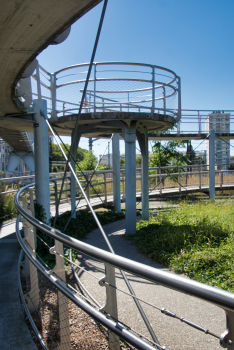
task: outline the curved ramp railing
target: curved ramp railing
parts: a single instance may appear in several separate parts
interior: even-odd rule
[[[90,245],[68,236],[34,218],[33,213],[31,184],[18,191],[14,201],[20,214],[17,221],[17,237],[21,246],[27,257],[24,262],[24,269],[23,273],[29,276],[29,288],[24,297],[27,301],[27,306],[31,311],[41,309],[41,291],[39,287],[43,276],[52,287],[54,293],[58,293],[57,298],[59,306],[59,327],[55,327],[59,335],[60,349],[71,349],[69,318],[64,316],[68,313],[67,298],[85,312],[109,329],[109,349],[118,349],[119,340],[116,336],[139,349],[167,349],[171,348],[159,345],[140,332],[121,322],[113,307],[116,300],[116,290],[120,291],[135,299],[144,303],[165,315],[171,318],[178,319],[187,325],[215,338],[219,338],[221,346],[230,350],[234,349],[234,321],[233,317],[234,305],[234,294],[166,272],[108,252]],[[209,302],[225,310],[227,317],[227,330],[220,336],[197,324],[182,317],[178,317],[175,313],[165,308],[160,308],[150,303],[147,298],[139,297],[120,289],[115,282],[114,267],[131,274],[131,280],[135,276],[149,282],[162,285],[166,287],[195,297]],[[65,257],[63,245],[104,263],[105,267],[105,277],[99,280],[99,285],[106,287],[105,308],[95,307],[93,302],[82,297],[74,287],[66,279],[64,271],[64,261]],[[36,243],[35,238],[40,236],[35,232],[35,228],[47,236],[55,240],[55,246],[47,245],[51,253],[56,255],[56,264],[52,271],[50,267],[42,262],[36,250]],[[21,194],[28,189],[31,197],[31,212],[28,208],[27,198]],[[19,222],[22,215],[24,226],[24,238],[22,238],[19,228]],[[42,346],[46,349],[45,340],[39,335]],[[49,296],[44,293],[43,300]],[[31,260],[27,268],[27,259]],[[23,207],[19,204],[23,200]],[[67,261],[71,262],[68,257]]]

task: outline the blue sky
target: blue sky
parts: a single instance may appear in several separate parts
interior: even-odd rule
[[[95,61],[118,61],[148,63],[165,67],[174,71],[181,77],[182,95],[182,109],[234,109],[234,47],[233,43],[234,33],[234,0],[198,0],[194,1],[184,0],[109,0],[97,51]],[[67,66],[91,61],[90,60],[103,3],[101,3],[74,24],[70,34],[66,41],[60,45],[50,46],[39,55],[39,63],[49,71],[53,72]],[[95,153],[100,153],[104,146],[99,144]],[[81,140],[81,146],[86,147],[87,141]]]

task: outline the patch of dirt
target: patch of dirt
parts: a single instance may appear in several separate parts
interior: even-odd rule
[[[67,350],[76,350],[80,349],[91,350],[100,350],[109,349],[108,342],[108,330],[103,326],[93,319],[71,301],[67,299],[69,314],[69,328],[67,332],[68,335],[70,331],[70,346],[68,343]],[[60,328],[59,321],[58,296],[56,288],[40,273],[38,273],[40,295],[40,299],[37,312],[35,311],[32,316],[39,331],[49,350],[55,349],[60,343]],[[70,268],[67,268],[67,282],[77,289],[78,289],[72,272]],[[26,319],[29,328],[32,336],[38,349],[39,350],[43,349],[36,337],[29,321]],[[135,348],[124,342],[120,342],[120,350],[133,350]],[[25,293],[28,288],[29,282],[22,278],[22,285]]]

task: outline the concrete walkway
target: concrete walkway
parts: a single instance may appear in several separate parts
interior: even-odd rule
[[[27,326],[25,320],[21,306],[19,297],[17,280],[18,262],[20,247],[16,238],[15,229],[15,220],[11,220],[3,224],[0,229],[0,350],[37,350]]]
[[[191,297],[131,275],[127,274],[137,296],[160,308],[165,308],[211,331],[220,335],[225,331],[226,325],[224,311],[218,308],[213,305],[195,298]],[[216,350],[220,349],[219,340],[203,333],[173,318],[166,316],[156,309],[142,303],[141,304],[150,322],[161,345],[165,346],[171,350]],[[125,231],[125,220],[121,220],[103,227],[116,253],[122,256],[148,265],[156,268],[168,270],[161,265],[154,262],[141,254],[131,242],[122,238]],[[134,329],[150,338],[150,336],[138,311],[131,297],[119,291],[117,292],[119,319],[130,326]],[[99,301],[101,305],[105,305],[105,287],[100,287],[97,280],[84,272],[79,272],[81,280],[94,297]],[[89,257],[80,254],[78,263],[87,270],[100,279],[104,274],[104,264]],[[97,247],[107,250],[106,244],[99,230],[97,229],[88,234],[85,243],[91,244]],[[117,287],[128,292],[119,270],[116,270]]]

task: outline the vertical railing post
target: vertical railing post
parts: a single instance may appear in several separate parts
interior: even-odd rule
[[[112,174],[113,178],[113,198],[114,210],[117,212],[121,212],[121,200],[120,181],[120,161],[119,142],[119,134],[115,134],[112,139],[112,164],[113,170]]]
[[[163,110],[164,115],[166,115],[166,97],[165,99],[166,94],[165,90],[165,86],[163,86],[163,108],[164,112]]]
[[[68,197],[69,199],[68,195],[69,189],[69,185],[70,181],[66,178],[65,183],[65,197],[67,202],[69,202]]]
[[[96,116],[96,65],[95,63],[93,64],[94,68],[94,116]]]
[[[125,172],[123,169],[122,174],[122,189],[123,191],[122,200],[125,201]]]
[[[106,303],[105,305],[100,311],[111,316],[114,320],[118,319],[117,297],[116,292],[115,268],[109,264],[105,264],[105,276],[99,280],[99,284],[106,287]],[[109,330],[108,332],[108,336],[109,350],[120,350],[119,337]]]
[[[59,319],[59,323],[60,331],[59,329],[60,337],[60,343],[57,349],[62,350],[70,349],[70,330],[69,315],[67,299],[65,295],[58,290],[58,299]],[[63,250],[63,245],[64,244],[55,239],[55,246],[50,248],[50,253],[55,255],[56,263],[55,267],[50,272],[56,276],[60,282],[66,283],[66,277],[64,265]]]
[[[222,190],[223,184],[223,171],[221,169],[221,179],[220,186]]]
[[[60,215],[59,214],[58,195],[57,181],[56,180],[52,180],[52,181],[54,184],[55,196],[54,194],[55,198],[55,202],[56,216]]]
[[[51,76],[51,91],[52,107],[52,118],[55,120],[53,121],[57,121],[56,103],[56,75],[52,73],[50,76]]]
[[[202,185],[202,173],[201,164],[199,167],[199,188],[201,191]]]
[[[154,113],[155,107],[155,69],[153,65],[152,70],[152,104],[151,115],[155,114]]]
[[[198,130],[199,128],[198,132],[200,136],[201,133],[201,119],[200,112],[198,109]]]
[[[36,70],[37,86],[37,91],[38,99],[41,99],[41,90],[40,77],[40,73],[39,64],[37,60]]]
[[[179,167],[178,169],[178,178],[179,192],[181,192],[181,172]]]
[[[23,273],[22,273],[26,278],[30,275],[30,290],[26,293],[25,298],[29,311],[32,313],[36,311],[35,308],[37,308],[39,304],[40,298],[39,294],[38,275],[37,268],[31,263],[27,257],[25,257]],[[28,245],[31,251],[32,255],[36,258],[36,237],[34,229],[32,224],[30,224],[27,220],[23,218],[24,236],[24,240]],[[23,207],[26,212],[30,215],[34,215],[34,203],[33,198],[33,194],[29,192],[30,194],[30,199],[33,203],[30,203],[30,210],[28,207],[28,203],[26,198],[20,196],[20,199],[23,203]]]
[[[106,177],[106,173],[102,174],[104,175],[104,187],[105,199],[104,203],[105,201],[105,206],[107,206],[107,186]]]
[[[180,122],[177,122],[177,135],[180,135]]]
[[[215,199],[215,132],[212,128],[210,131],[209,140],[209,196],[212,201],[216,200]]]
[[[162,195],[162,175],[161,168],[159,168],[159,174],[160,188],[160,195]]]
[[[90,176],[88,175],[86,175],[87,187],[87,197],[90,202]]]
[[[66,103],[64,101],[63,106],[63,117],[65,114],[65,107]]]
[[[179,122],[181,119],[181,81],[180,77],[176,77],[178,78],[178,108],[177,121]]]

